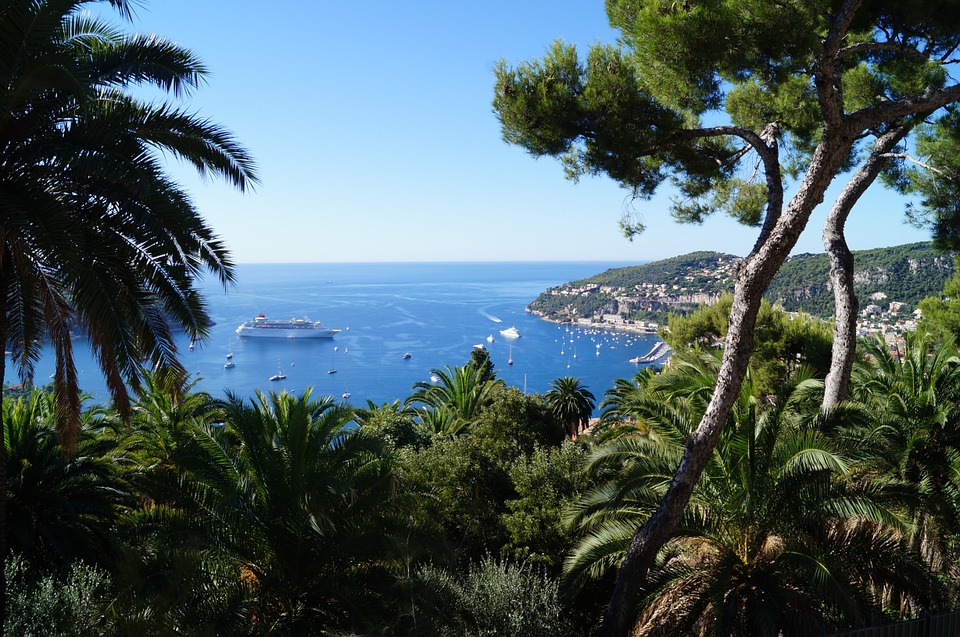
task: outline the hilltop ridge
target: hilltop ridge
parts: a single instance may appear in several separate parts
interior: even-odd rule
[[[527,306],[528,311],[550,321],[600,323],[612,327],[631,327],[644,331],[654,331],[669,313],[687,313],[700,305],[714,303],[722,294],[733,291],[735,276],[742,257],[718,252],[699,251],[650,263],[607,270],[594,276],[547,289]],[[939,292],[953,271],[953,256],[936,251],[929,242],[923,242],[854,252],[856,266],[855,289],[862,309],[896,303],[900,312],[912,312],[921,299]],[[829,278],[829,262],[826,255],[805,253],[790,257],[773,280],[764,297],[788,311],[802,311],[825,319],[833,315],[833,293]]]

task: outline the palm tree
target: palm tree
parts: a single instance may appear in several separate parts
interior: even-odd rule
[[[72,448],[80,422],[80,403],[72,333],[85,331],[121,417],[130,416],[126,382],[135,388],[142,377],[143,364],[183,375],[170,325],[182,326],[191,337],[203,337],[210,323],[193,278],[208,269],[227,285],[234,275],[227,248],[202,219],[188,194],[165,172],[163,156],[174,157],[245,190],[256,180],[251,158],[221,126],[164,102],[145,102],[132,96],[130,88],[146,85],[179,97],[201,84],[207,71],[190,51],[155,36],[129,35],[84,11],[90,0],[63,1],[5,2],[0,13],[0,291],[0,344],[9,351],[21,377],[30,378],[44,339],[51,344],[57,361],[54,382],[55,407],[61,445]],[[121,16],[130,17],[133,0],[109,0]],[[4,498],[0,493],[0,543],[5,535]],[[0,484],[5,480],[6,460],[0,444]],[[0,576],[0,606],[5,584]],[[6,556],[6,547],[0,544],[0,559]]]
[[[614,380],[614,384],[612,388],[605,391],[603,400],[598,404],[601,411],[601,424],[615,424],[629,421],[633,419],[630,406],[631,401],[640,397],[644,394],[647,383],[655,376],[652,367],[643,367],[630,379],[619,378]]]
[[[10,548],[33,565],[65,573],[76,560],[111,567],[112,539],[120,508],[132,505],[132,497],[115,472],[115,443],[99,431],[100,419],[96,411],[85,412],[74,453],[68,456],[63,455],[56,427],[54,397],[35,389],[29,396],[15,400],[8,399],[3,402],[3,420],[7,450],[11,468],[7,481],[9,523],[6,529]]]
[[[418,447],[427,441],[427,437],[423,431],[421,426],[416,423],[417,411],[411,407],[403,404],[399,400],[379,405],[367,399],[366,407],[354,409],[354,421],[362,428],[379,433],[395,447]]]
[[[839,432],[859,452],[861,474],[892,496],[911,522],[911,537],[915,547],[938,568],[955,570],[958,550],[954,539],[960,531],[960,369],[960,356],[951,338],[933,339],[929,334],[915,333],[906,336],[903,351],[895,353],[879,338],[863,345],[866,356],[855,367],[852,386],[852,404],[845,405],[847,411],[858,406],[865,410],[865,417],[855,418],[848,415]]]
[[[197,434],[202,428],[222,418],[222,411],[208,394],[192,390],[197,381],[183,382],[172,376],[147,372],[132,407],[130,421],[125,426],[113,417],[108,420],[114,431],[123,458],[121,466],[125,479],[130,482],[141,498],[153,504],[173,503],[176,495],[178,483],[184,472],[184,457],[194,451]]]
[[[567,376],[556,379],[551,382],[551,389],[546,392],[545,397],[555,415],[563,422],[569,436],[574,439],[588,424],[596,403],[595,397],[585,386],[580,379]]]
[[[935,605],[943,591],[930,569],[906,541],[894,515],[850,480],[850,463],[825,434],[804,423],[815,420],[823,385],[801,369],[777,397],[758,396],[749,375],[713,456],[696,486],[680,525],[658,555],[637,610],[634,635],[820,635],[824,630],[857,625],[881,616],[891,595]],[[584,536],[566,564],[566,584],[575,587],[620,565],[636,527],[656,510],[681,458],[687,436],[693,431],[709,399],[705,379],[690,369],[664,375],[665,392],[636,404],[636,416],[650,433],[619,437],[595,452],[591,465],[593,474],[606,480],[578,504],[571,519]]]
[[[435,384],[423,381],[414,384],[414,392],[406,401],[407,406],[419,404],[426,408],[419,411],[421,421],[433,432],[453,435],[464,431],[477,420],[481,410],[491,402],[494,389],[504,386],[503,380],[494,380],[480,367],[469,363],[460,367],[431,370],[431,374],[439,379]]]
[[[200,84],[206,72],[193,53],[154,36],[127,35],[81,11],[90,1],[65,2],[11,2],[0,15],[0,153],[0,220],[3,267],[0,271],[0,343],[12,350],[20,375],[30,376],[41,347],[39,337],[46,336],[58,358],[54,383],[62,437],[68,446],[79,414],[71,330],[87,331],[120,413],[130,413],[125,380],[135,387],[141,378],[143,361],[182,373],[169,325],[182,326],[192,338],[204,335],[209,323],[202,300],[193,284],[195,275],[208,268],[226,284],[232,279],[232,265],[225,247],[201,218],[189,195],[164,172],[163,153],[193,164],[201,173],[220,175],[242,190],[255,179],[249,155],[219,126],[167,104],[141,102],[126,92],[130,85],[148,84],[178,95]],[[110,2],[124,14],[132,8],[128,0]]]
[[[404,499],[396,493],[392,457],[383,439],[353,426],[351,409],[328,398],[313,400],[309,390],[302,395],[260,394],[249,406],[234,396],[226,402],[224,426],[204,426],[203,453],[185,483],[184,499],[190,497],[199,523],[214,546],[236,566],[236,583],[247,587],[250,599],[245,614],[253,634],[319,634],[330,629],[358,626],[384,617],[382,605],[390,593],[395,569],[399,569],[408,531],[401,507]]]

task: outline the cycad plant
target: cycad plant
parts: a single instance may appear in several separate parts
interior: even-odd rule
[[[829,629],[858,625],[884,615],[884,590],[927,603],[935,602],[940,589],[931,571],[910,547],[895,516],[849,480],[850,462],[824,433],[806,425],[817,411],[822,384],[801,371],[775,396],[756,395],[748,376],[713,456],[695,488],[680,525],[659,554],[636,607],[634,635],[818,635]],[[580,502],[570,520],[583,538],[567,563],[566,584],[573,588],[619,565],[636,528],[656,509],[672,478],[685,442],[709,400],[712,377],[707,368],[687,365],[658,379],[659,389],[634,402],[635,416],[647,433],[622,435],[595,451],[590,467],[602,484]]]
[[[203,427],[222,419],[222,413],[217,404],[208,394],[194,390],[196,381],[184,383],[171,376],[147,373],[131,408],[131,417],[128,423],[119,423],[113,413],[109,419],[121,453],[120,467],[124,476],[146,505],[175,505],[177,489],[190,455],[196,451],[196,440]]]
[[[244,613],[253,634],[303,635],[389,622],[386,608],[393,592],[394,577],[402,564],[408,529],[395,483],[391,452],[382,437],[366,433],[353,425],[351,409],[328,398],[313,399],[309,391],[299,396],[283,393],[258,396],[250,405],[234,397],[227,400],[223,425],[205,425],[201,455],[184,484],[200,525],[219,552],[234,564],[238,584],[245,586],[249,600]]]
[[[82,561],[104,567],[113,566],[114,528],[123,507],[131,506],[133,498],[116,472],[116,444],[100,432],[101,423],[96,410],[86,412],[78,434],[74,453],[68,456],[63,453],[56,425],[54,398],[51,394],[35,390],[24,398],[3,400],[3,423],[10,468],[7,478],[8,516],[6,531],[10,548],[24,560],[46,571],[66,573],[73,562]]]
[[[431,375],[437,378],[436,384],[423,381],[413,384],[414,392],[406,401],[408,406],[419,406],[418,411],[421,420],[432,433],[454,435],[467,431],[477,419],[482,408],[490,403],[493,391],[504,384],[502,380],[495,380],[480,367],[470,364],[457,367],[431,370]]]
[[[957,545],[954,539],[960,531],[960,373],[960,356],[950,337],[935,339],[924,333],[907,334],[901,347],[892,350],[881,338],[863,344],[865,355],[854,370],[851,401],[844,405],[844,417],[835,418],[841,425],[838,432],[857,451],[861,476],[883,492],[908,519],[911,542],[935,566],[956,576]]]

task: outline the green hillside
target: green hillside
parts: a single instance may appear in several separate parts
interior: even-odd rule
[[[696,252],[642,265],[611,269],[588,278],[571,282],[546,290],[528,306],[527,310],[551,320],[568,320],[605,315],[619,315],[629,319],[663,320],[669,312],[686,312],[732,289],[740,257],[716,252]],[[911,309],[923,298],[940,291],[953,270],[952,256],[934,250],[928,242],[854,252],[856,268],[856,291],[862,307],[872,301],[882,306],[894,300],[904,303]],[[826,318],[833,313],[832,289],[829,283],[829,260],[823,253],[795,255],[785,263],[767,291],[766,298],[790,311],[802,311]]]
[[[917,243],[855,252],[855,288],[862,308],[872,294],[886,295],[881,304],[897,300],[914,308],[922,298],[938,293],[953,271],[953,256],[933,250],[930,243]],[[782,268],[769,287],[766,296],[771,302],[779,302],[789,311],[803,310],[817,316],[830,316],[833,312],[832,288],[829,284],[829,262],[826,254],[804,254],[792,257]]]

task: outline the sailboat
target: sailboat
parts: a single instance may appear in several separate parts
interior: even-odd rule
[[[279,358],[278,359],[278,372],[274,375],[269,378],[269,381],[277,381],[284,380],[288,377],[283,373]]]
[[[338,372],[337,371],[334,364],[334,354],[338,351],[338,347],[336,345],[333,349],[333,353],[331,355],[331,367],[328,371],[327,373],[330,374],[335,374]]]

